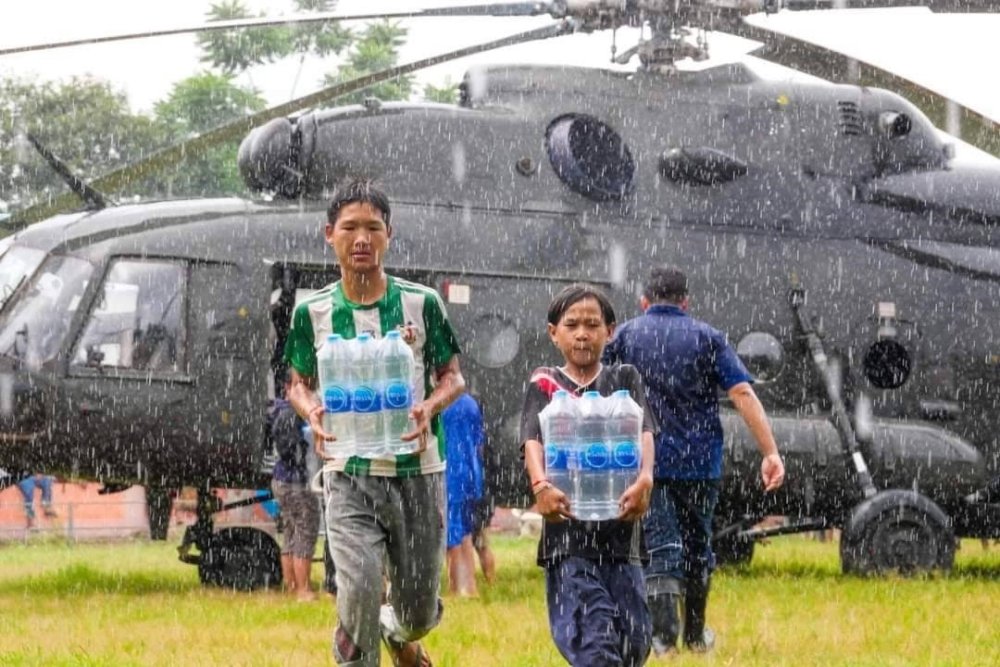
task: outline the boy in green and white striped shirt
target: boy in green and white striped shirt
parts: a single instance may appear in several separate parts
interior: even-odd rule
[[[340,665],[378,666],[380,633],[398,664],[429,665],[418,640],[439,622],[441,609],[438,593],[444,546],[444,503],[443,480],[445,444],[438,414],[465,389],[458,360],[459,346],[439,295],[430,288],[384,274],[383,259],[392,235],[389,201],[368,182],[355,181],[337,192],[328,210],[326,237],[340,263],[342,279],[314,294],[295,308],[284,356],[292,368],[293,385],[288,397],[298,413],[309,421],[320,453],[324,442],[337,437],[322,430],[323,406],[315,392],[317,385],[316,354],[329,332],[350,338],[367,331],[378,337],[398,328],[413,349],[417,374],[424,380],[416,386],[412,412],[417,429],[402,439],[419,441],[418,452],[385,459],[335,458],[325,466],[324,485],[328,542],[337,572],[339,622],[334,634],[334,655]],[[380,609],[383,571],[389,576],[388,604]]]

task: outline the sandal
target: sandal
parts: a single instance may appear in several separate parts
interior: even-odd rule
[[[431,659],[420,642],[416,641],[409,642],[402,644],[397,644],[386,639],[385,643],[391,658],[394,667],[434,667]]]

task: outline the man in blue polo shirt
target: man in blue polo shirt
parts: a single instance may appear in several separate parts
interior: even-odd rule
[[[687,276],[677,268],[659,268],[652,270],[639,301],[644,314],[621,325],[605,349],[603,361],[633,364],[642,376],[650,408],[661,426],[655,442],[654,491],[644,527],[651,561],[646,570],[648,600],[653,621],[653,646],[657,654],[675,650],[679,632],[678,602],[684,597],[684,644],[693,651],[708,651],[715,638],[705,627],[705,612],[714,557],[711,548],[712,523],[722,470],[723,431],[719,417],[718,389],[725,391],[753,435],[763,458],[761,473],[766,490],[777,489],[784,480],[784,468],[765,413],[751,385],[752,378],[721,332],[687,314],[688,302]]]

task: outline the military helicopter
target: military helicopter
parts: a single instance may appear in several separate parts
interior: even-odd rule
[[[623,316],[632,313],[642,279],[653,265],[678,264],[691,273],[695,313],[726,332],[755,375],[789,468],[786,488],[767,497],[759,490],[751,441],[730,413],[716,549],[724,560],[748,561],[756,539],[773,534],[840,526],[843,569],[848,572],[950,568],[957,536],[1000,537],[1000,424],[993,391],[1000,368],[994,342],[1000,334],[999,168],[960,166],[924,112],[894,92],[850,85],[779,83],[762,79],[738,62],[691,73],[675,67],[680,58],[701,53],[679,31],[686,24],[740,29],[746,9],[779,9],[779,3],[718,0],[577,0],[555,3],[504,3],[405,15],[551,14],[552,25],[352,80],[235,122],[87,184],[76,178],[46,146],[38,147],[75,193],[18,213],[0,261],[5,290],[0,313],[0,468],[48,470],[120,484],[199,488],[199,521],[186,533],[181,553],[208,583],[250,588],[278,581],[277,548],[267,534],[249,528],[214,531],[212,486],[258,486],[265,468],[264,407],[272,394],[270,358],[286,332],[287,305],[338,276],[322,234],[326,199],[339,179],[360,175],[378,178],[393,197],[396,226],[388,271],[440,289],[464,346],[463,369],[482,401],[489,435],[488,492],[497,505],[527,502],[516,433],[525,379],[554,354],[541,326],[548,301],[564,284],[582,280],[604,286]],[[320,110],[317,105],[399,74],[499,46],[627,25],[645,25],[650,35],[633,49],[643,65],[629,73],[570,67],[483,66],[465,75],[459,105],[369,102]],[[113,206],[104,192],[179,159],[180,155],[246,134],[238,150],[241,174],[260,199],[200,199]],[[752,527],[768,513],[788,516],[790,524],[766,531]],[[84,200],[85,210],[69,213],[70,197]]]

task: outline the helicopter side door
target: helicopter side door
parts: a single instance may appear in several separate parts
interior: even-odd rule
[[[187,316],[188,264],[182,260],[120,256],[110,258],[102,280],[83,320],[82,329],[70,353],[66,385],[69,411],[67,424],[75,459],[83,464],[93,462],[97,477],[130,479],[168,474],[170,453],[187,436],[178,415],[186,411],[193,382],[187,371],[189,362]]]
[[[238,264],[225,262],[194,262],[190,274],[190,315],[191,351],[190,372],[194,383],[190,415],[197,450],[192,455],[203,460],[204,466],[218,482],[227,484],[248,483],[261,467],[261,459],[264,454],[264,427],[268,388],[268,362],[267,289],[254,289],[259,281]]]

